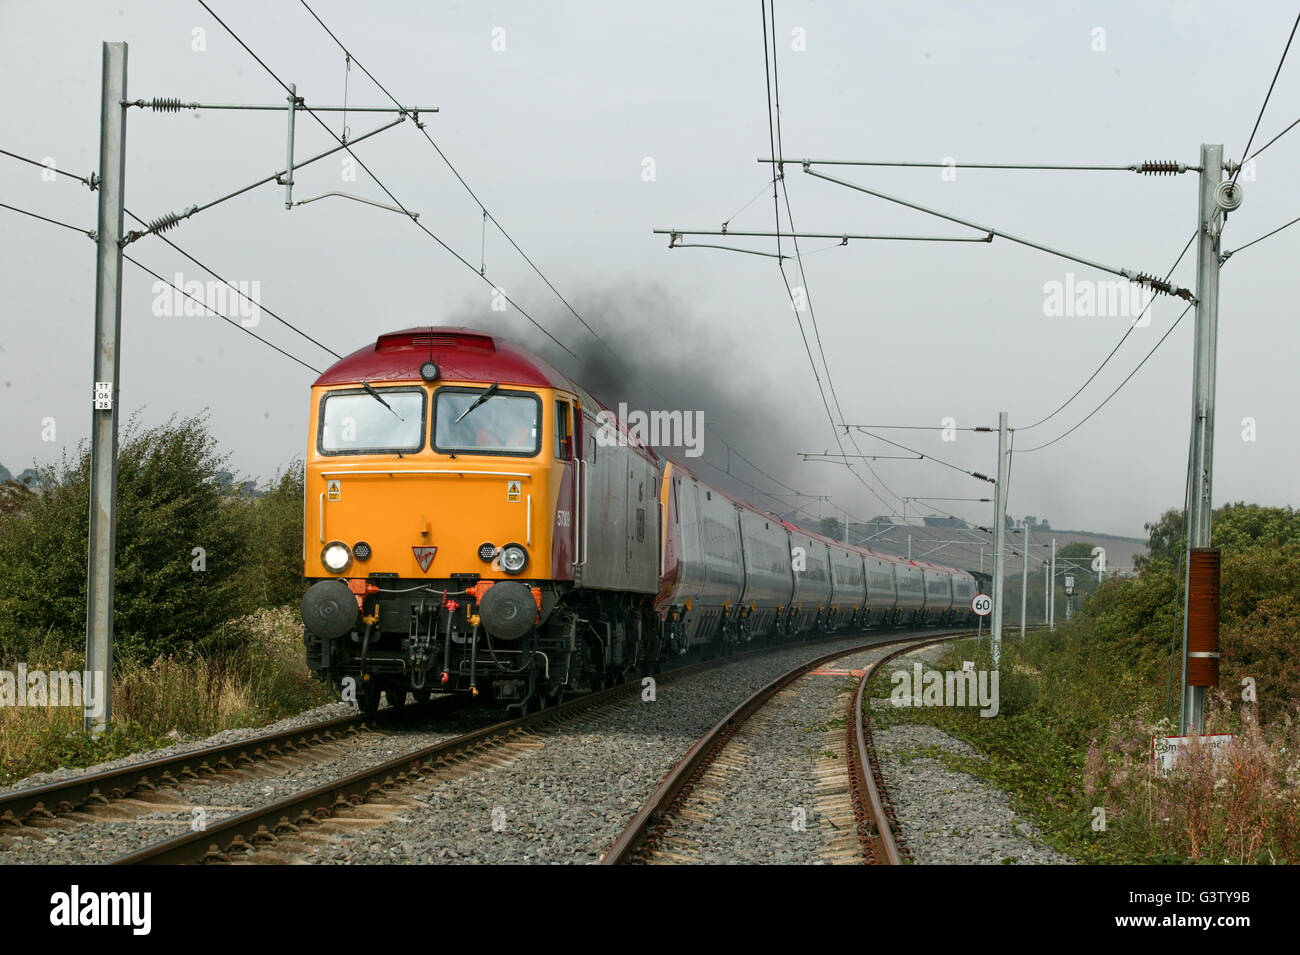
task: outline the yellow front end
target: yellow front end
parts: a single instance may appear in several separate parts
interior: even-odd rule
[[[442,388],[483,390],[488,382],[401,385],[400,395],[424,393],[423,447],[417,450],[325,451],[325,398],[333,392],[355,395],[355,388],[313,388],[311,423],[312,444],[306,460],[305,575],[309,580],[328,577],[365,578],[380,574],[415,580],[449,580],[455,574],[475,573],[486,579],[552,579],[552,558],[557,509],[569,514],[571,505],[558,499],[569,464],[557,455],[554,421],[556,391],[509,389],[509,395],[535,395],[540,407],[540,447],[534,454],[437,450],[430,439],[428,413]],[[521,574],[509,574],[495,560],[482,560],[479,549],[486,544],[499,549],[511,544],[524,547],[529,561]],[[352,559],[340,570],[331,569],[323,560],[325,549],[335,542],[347,546]],[[341,448],[356,423],[340,420],[338,438],[327,446]],[[377,387],[380,397],[391,398],[396,388]],[[376,402],[376,412],[390,413]],[[364,393],[355,400],[374,400]],[[358,555],[357,544],[369,545]]]
[[[311,428],[305,473],[304,574],[313,583],[302,603],[308,664],[318,677],[367,708],[377,706],[380,692],[400,706],[409,693],[462,690],[474,693],[495,681],[499,696],[534,694],[536,677],[518,678],[547,638],[542,632],[548,615],[572,583],[575,544],[573,422],[580,410],[574,396],[559,390],[480,381],[416,381],[322,385],[312,389]]]

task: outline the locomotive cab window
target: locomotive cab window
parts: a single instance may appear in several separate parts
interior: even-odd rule
[[[540,398],[528,392],[506,391],[490,385],[488,389],[442,388],[436,393],[433,435],[434,448],[440,452],[526,456],[535,456],[540,448]]]
[[[555,403],[556,416],[555,433],[555,455],[558,460],[569,460],[573,457],[572,436],[570,425],[570,407],[568,401],[558,400]]]
[[[372,388],[350,389],[329,392],[323,398],[319,419],[318,448],[323,454],[347,454],[413,452],[422,450],[425,415],[425,395],[421,389],[403,388]]]

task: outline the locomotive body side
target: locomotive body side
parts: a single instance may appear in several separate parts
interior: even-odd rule
[[[658,494],[661,470],[658,457],[593,397],[575,386],[580,396],[582,423],[579,544],[582,551],[574,579],[579,587],[654,595],[659,589],[660,571]]]

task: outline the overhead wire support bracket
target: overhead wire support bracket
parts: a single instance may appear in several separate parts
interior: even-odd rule
[[[707,247],[716,248],[729,248],[722,246],[704,246],[693,244],[684,244],[680,241],[683,236],[725,236],[730,237],[839,239],[842,246],[847,246],[850,240],[880,240],[946,242],[993,242],[993,232],[981,237],[897,235],[863,234],[835,232],[741,231],[724,229],[653,229],[651,234],[666,234],[670,236],[669,248]],[[741,248],[733,251],[749,251]],[[782,256],[782,258],[793,258],[793,256]]]
[[[982,169],[990,170],[1089,171],[1118,171],[1149,175],[1169,175],[1200,171],[1200,167],[1175,161],[1146,161],[1130,164],[1045,164],[1023,163],[967,163],[959,162],[860,160],[771,158],[764,157],[757,161],[762,164],[775,164],[782,170],[785,163],[795,163],[806,167],[810,165],[839,165],[901,168]]]
[[[293,206],[300,206],[328,197],[338,197],[350,199],[383,209],[405,215],[409,215],[413,219],[419,220],[420,212],[405,210],[397,206],[339,191],[331,191],[306,199],[293,201]]]
[[[863,186],[818,172],[810,168],[809,162],[804,162],[803,169],[806,174],[909,208],[972,228],[984,233],[1112,274],[1140,284],[1147,285],[1157,291],[1179,297],[1193,304],[1197,304],[1196,296],[1189,289],[1172,285],[1148,274],[1110,266],[990,227],[986,226]]]
[[[273,104],[230,104],[185,102],[177,98],[155,97],[149,100],[141,99],[121,102],[124,107],[148,108],[160,112],[175,112],[193,110],[235,110],[276,111],[289,109],[289,105]],[[406,114],[418,119],[418,112],[440,112],[439,107],[373,107],[350,105],[307,105],[301,97],[297,97],[296,107],[314,112],[370,112]]]
[[[284,177],[292,172],[342,150],[347,149],[359,142],[404,122],[408,116],[404,113],[391,121],[344,144],[339,144],[300,162],[292,163],[290,168],[282,169],[214,200],[201,205],[193,205],[180,214],[173,213],[147,222],[145,230],[132,230],[125,235],[122,241],[123,247],[149,234],[155,234],[175,227],[180,221],[267,183],[274,182],[285,184]]]

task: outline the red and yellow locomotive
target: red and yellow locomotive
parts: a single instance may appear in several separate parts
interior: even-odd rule
[[[657,656],[658,629],[653,604],[660,577],[657,456],[630,438],[597,447],[597,402],[550,365],[507,341],[464,328],[423,328],[390,333],[336,363],[314,384],[306,472],[305,574],[315,582],[302,603],[310,667],[344,690],[350,677],[360,706],[373,708],[384,691],[392,704],[405,702],[407,692],[486,691],[525,708],[571,691],[585,691]]]
[[[334,364],[313,385],[306,470],[305,575],[314,581],[302,603],[308,666],[363,708],[405,704],[408,693],[488,692],[522,711],[611,684],[673,656],[718,652],[755,640],[791,639],[884,626],[946,624],[967,620],[975,580],[963,571],[883,555],[823,538],[733,498],[658,454],[579,386],[531,353],[499,337],[464,328],[417,328],[388,334]]]

